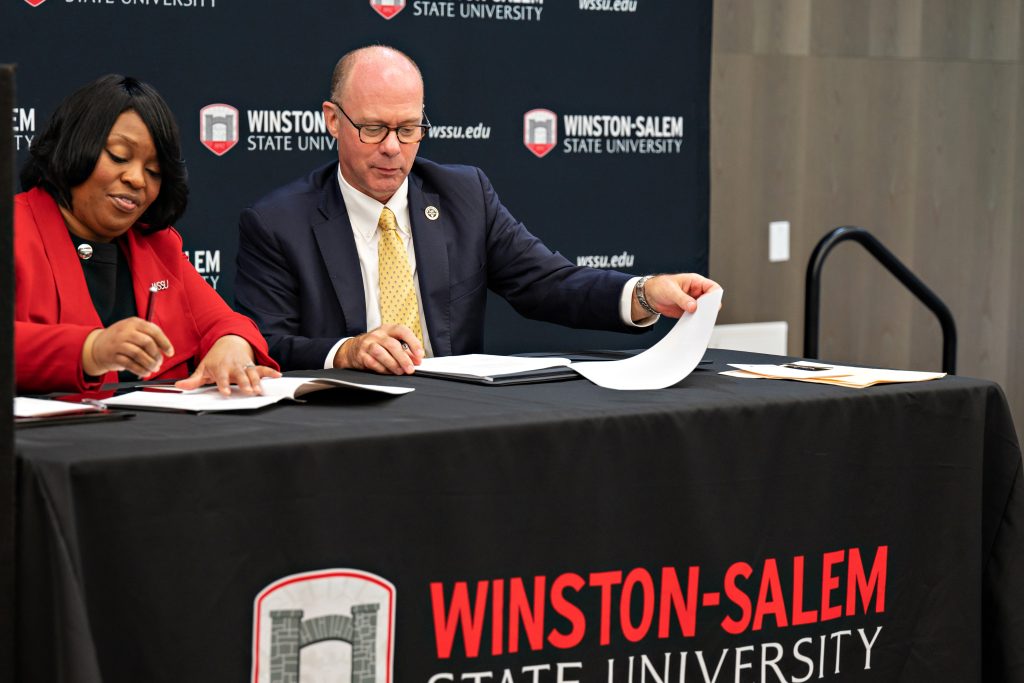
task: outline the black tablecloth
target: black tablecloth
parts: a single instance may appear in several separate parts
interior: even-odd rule
[[[376,657],[377,680],[418,681],[673,681],[1024,681],[1024,492],[1019,445],[1001,390],[990,382],[958,377],[862,390],[720,376],[726,362],[766,360],[749,354],[718,351],[715,363],[665,391],[607,391],[582,380],[524,386],[486,387],[425,378],[381,378],[340,371],[309,372],[416,387],[416,392],[394,399],[325,391],[304,405],[280,405],[253,413],[192,415],[140,412],[131,421],[27,430],[17,435],[19,478],[19,668],[22,681],[236,681],[268,678],[269,664],[254,649],[257,621],[268,637],[271,615],[258,612],[260,591],[293,574],[375,576],[360,585],[393,586],[376,626],[393,657]],[[313,614],[349,613],[318,605],[312,588],[294,619],[304,618],[302,670],[312,671],[335,643],[359,660],[357,608],[317,637]]]

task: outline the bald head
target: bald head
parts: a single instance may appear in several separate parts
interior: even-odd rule
[[[331,89],[331,99],[341,102],[355,80],[368,80],[383,85],[394,81],[407,82],[411,79],[418,81],[420,90],[424,89],[420,69],[409,56],[397,49],[383,45],[373,45],[356,49],[344,55],[337,63],[333,71]]]
[[[411,170],[421,142],[401,142],[397,129],[409,126],[420,126],[425,119],[422,75],[416,65],[407,55],[390,47],[377,45],[358,49],[344,56],[337,64],[333,76],[331,99],[321,104],[329,133],[337,140],[340,173],[350,186],[384,204],[400,188]],[[378,129],[387,128],[384,139],[367,143],[360,137],[367,126]]]

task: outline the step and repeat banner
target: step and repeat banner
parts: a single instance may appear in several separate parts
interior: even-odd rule
[[[391,44],[417,60],[425,79],[425,108],[433,127],[418,154],[435,162],[471,164],[483,168],[509,210],[548,245],[576,263],[637,273],[708,270],[708,109],[712,0],[681,3],[649,0],[217,0],[0,0],[0,61],[17,64],[18,97],[12,117],[18,164],[61,98],[104,73],[128,74],[155,85],[178,116],[192,192],[188,211],[177,225],[194,266],[229,303],[233,303],[238,214],[262,195],[336,157],[336,143],[325,130],[320,104],[328,96],[333,65],[348,50],[372,43]],[[488,308],[487,350],[494,352],[638,347],[652,344],[655,337],[581,331],[524,320],[493,295]]]

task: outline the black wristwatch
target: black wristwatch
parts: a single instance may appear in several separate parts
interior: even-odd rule
[[[653,275],[645,275],[638,280],[634,289],[638,303],[640,304],[643,309],[652,315],[660,315],[658,311],[651,306],[646,297],[645,288],[647,281],[653,277]]]

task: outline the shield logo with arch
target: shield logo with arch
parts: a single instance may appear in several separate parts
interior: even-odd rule
[[[540,159],[548,154],[557,144],[557,115],[552,111],[545,109],[534,109],[524,113],[524,126],[523,141],[525,146]]]
[[[361,683],[392,683],[395,612],[395,586],[380,576],[356,569],[324,569],[285,576],[273,582],[260,591],[254,601],[252,683],[285,683],[299,680],[300,669],[308,680],[349,680]]]
[[[218,156],[222,156],[237,144],[239,137],[239,114],[236,108],[226,104],[219,103],[205,106],[200,110],[200,139],[203,145]]]
[[[406,7],[406,0],[370,0],[371,7],[381,16],[385,19],[389,20],[401,12]]]

